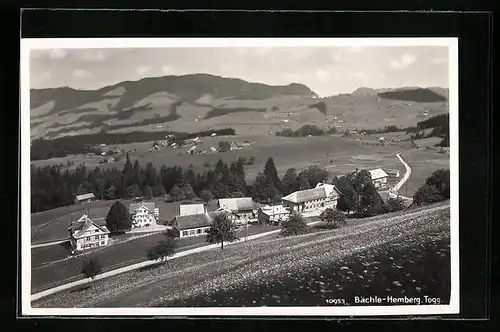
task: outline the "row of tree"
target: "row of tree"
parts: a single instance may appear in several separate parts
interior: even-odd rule
[[[289,128],[285,128],[280,131],[275,133],[276,136],[289,137],[297,137],[316,136],[320,136],[338,133],[335,127],[332,127],[327,130],[325,130],[314,125],[305,125],[300,128],[296,130]]]
[[[285,195],[297,190],[309,189],[319,182],[327,181],[328,173],[316,166],[312,166],[298,174],[294,168],[290,168],[280,180],[273,158],[268,159],[263,170],[257,177],[252,185],[247,184],[245,166],[255,161],[241,157],[229,164],[220,159],[212,169],[199,173],[194,172],[192,164],[188,169],[177,166],[168,166],[163,165],[158,169],[151,163],[147,163],[143,169],[137,159],[132,163],[127,153],[125,164],[122,170],[116,168],[106,169],[96,168],[89,170],[85,165],[79,165],[73,173],[68,170],[62,171],[62,165],[41,167],[31,166],[31,209],[32,213],[72,204],[76,195],[92,192],[99,199],[106,200],[141,197],[148,198],[162,196],[168,201],[193,200],[199,198],[205,201],[215,198],[238,197],[252,197],[260,201],[274,201]]]

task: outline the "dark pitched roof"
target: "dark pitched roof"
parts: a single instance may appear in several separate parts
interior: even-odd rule
[[[211,221],[209,215],[207,214],[196,214],[198,215],[176,216],[175,218],[175,222],[179,230],[184,230],[189,229],[209,226]]]

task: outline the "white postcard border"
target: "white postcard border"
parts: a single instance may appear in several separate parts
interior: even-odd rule
[[[459,298],[459,243],[458,208],[459,197],[458,186],[459,182],[458,139],[458,38],[96,38],[45,38],[41,39],[21,39],[20,83],[21,93],[21,227],[21,315],[32,316],[210,316],[381,316],[459,314]],[[215,47],[319,47],[335,47],[446,46],[449,50],[449,103],[450,125],[450,160],[451,264],[451,289],[449,305],[363,306],[332,307],[327,306],[309,307],[224,307],[172,308],[31,308],[31,269],[30,158],[30,51],[38,49],[120,48]]]

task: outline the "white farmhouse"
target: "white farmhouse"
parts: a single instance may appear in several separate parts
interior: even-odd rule
[[[88,249],[102,246],[106,246],[108,242],[108,234],[110,233],[106,226],[101,226],[97,224],[89,218],[87,214],[84,214],[81,218],[71,224],[71,226],[67,229],[69,233],[70,243],[73,250],[80,251]]]
[[[323,210],[327,208],[336,208],[340,192],[335,186],[330,184],[318,183],[316,187],[312,189],[297,191],[290,194],[282,198],[283,206],[288,208],[292,211],[295,211],[300,213],[318,210]]]
[[[380,168],[376,168],[378,169],[369,170],[372,182],[376,188],[379,188],[384,187],[387,185],[387,181],[388,175],[385,171]]]
[[[159,209],[156,207],[154,202],[143,202],[139,203],[134,203],[130,204],[129,211],[132,217],[132,228],[148,227],[156,224],[159,217]]]

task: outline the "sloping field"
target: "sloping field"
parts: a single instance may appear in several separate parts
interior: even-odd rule
[[[371,218],[351,227],[325,231],[289,238],[272,238],[237,244],[227,247],[223,250],[212,250],[171,260],[169,264],[160,265],[156,268],[138,270],[95,282],[94,286],[86,289],[74,290],[52,295],[32,303],[33,307],[123,307],[146,306],[165,306],[178,305],[184,302],[194,305],[203,305],[207,303],[213,306],[212,296],[221,292],[237,291],[238,296],[246,297],[249,290],[279,281],[285,276],[292,279],[294,275],[305,276],[312,270],[319,270],[341,260],[388,243],[420,234],[449,233],[449,201],[403,214],[386,215],[376,218]],[[251,301],[244,304],[249,306],[262,304]],[[343,297],[342,290],[337,290],[336,297]],[[303,286],[300,290],[306,292],[313,290]],[[392,283],[399,280],[385,280]],[[421,249],[415,245],[416,251]],[[440,275],[445,280],[446,276]]]
[[[65,255],[63,246],[59,245],[44,247],[32,249],[32,266],[35,259],[38,266],[32,268],[31,282],[32,294],[41,291],[69,282],[84,279],[80,272],[83,255],[67,257],[67,252]],[[145,236],[138,235],[136,238],[102,248],[91,253],[86,253],[85,255],[98,258],[102,264],[104,272],[125,266],[146,261],[146,250],[151,246],[155,245],[159,241],[165,239],[165,235],[162,232]],[[190,249],[207,244],[204,237],[194,237],[196,238],[176,239],[176,245],[179,251]],[[266,225],[252,225],[248,230],[248,235],[256,234],[268,231],[276,228]],[[237,233],[239,237],[243,237],[247,234],[241,228]]]

